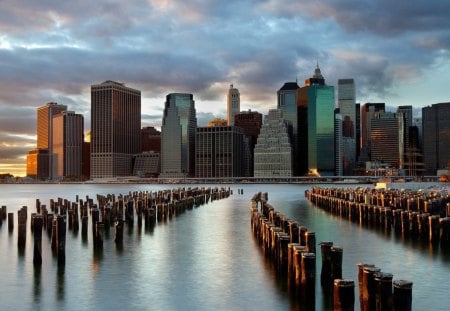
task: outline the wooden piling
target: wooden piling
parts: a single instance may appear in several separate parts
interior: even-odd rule
[[[397,280],[393,282],[393,310],[398,311],[400,310],[405,311],[410,311],[412,308],[412,289],[413,283],[409,281],[403,280]]]
[[[376,311],[392,310],[392,283],[393,275],[389,273],[377,272],[374,275],[375,284],[376,288]]]
[[[364,306],[363,310],[375,310],[376,306],[376,292],[375,273],[380,271],[380,269],[375,267],[363,267],[363,281],[362,285],[363,295],[363,306]]]
[[[324,287],[329,287],[332,283],[332,275],[331,270],[332,272],[331,264],[332,266],[331,259],[331,249],[333,245],[333,242],[329,241],[324,241],[326,242],[321,242],[321,254],[322,258],[321,279],[321,285]]]
[[[355,298],[354,289],[355,285],[353,280],[337,279],[334,280],[333,297],[333,310],[338,311],[353,311],[354,309]]]
[[[41,266],[42,264],[42,234],[43,220],[43,216],[39,215],[36,215],[32,218],[34,218],[33,224],[34,226],[33,230],[34,238],[33,262],[34,266]]]
[[[14,213],[8,213],[8,226],[9,232],[12,232],[14,228]]]

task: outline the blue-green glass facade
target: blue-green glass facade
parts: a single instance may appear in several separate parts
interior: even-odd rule
[[[334,86],[318,85],[312,85],[308,87],[307,129],[308,127],[308,170],[316,169],[322,175],[334,175],[335,148],[334,143],[334,111],[335,107],[334,90]]]

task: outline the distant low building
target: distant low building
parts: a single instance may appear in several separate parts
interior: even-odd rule
[[[27,164],[26,173],[28,177],[39,180],[45,180],[49,179],[50,175],[49,160],[49,150],[45,148],[35,148],[37,149],[30,150],[27,155]]]
[[[144,152],[140,154],[135,155],[133,171],[133,175],[143,177],[157,177],[160,172],[160,154],[152,151]]]

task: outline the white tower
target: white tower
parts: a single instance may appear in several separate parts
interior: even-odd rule
[[[233,84],[231,84],[227,96],[227,124],[230,125],[234,125],[234,115],[240,112],[240,94],[238,89],[237,88],[233,88]]]

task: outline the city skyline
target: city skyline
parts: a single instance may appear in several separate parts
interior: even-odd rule
[[[107,80],[124,82],[131,87],[142,90],[142,126],[161,126],[165,95],[172,92],[194,93],[199,125],[203,125],[203,120],[226,116],[226,91],[231,82],[241,92],[241,111],[250,109],[266,114],[268,110],[276,107],[276,91],[287,81],[303,80],[308,77],[318,61],[328,84],[336,86],[338,78],[352,78],[356,81],[356,102],[386,102],[387,108],[411,104],[417,113],[419,108],[450,100],[445,86],[450,71],[448,31],[450,27],[446,14],[450,8],[450,3],[436,0],[432,6],[422,1],[410,1],[407,7],[387,1],[369,1],[355,7],[350,1],[332,1],[288,3],[284,1],[260,1],[196,2],[188,4],[178,1],[134,1],[130,3],[111,2],[39,3],[24,0],[8,5],[8,1],[0,4],[0,126],[0,173],[8,172],[19,175],[13,169],[25,172],[25,153],[36,146],[36,108],[48,102],[57,102],[85,116],[85,129],[90,129],[90,85]]]

